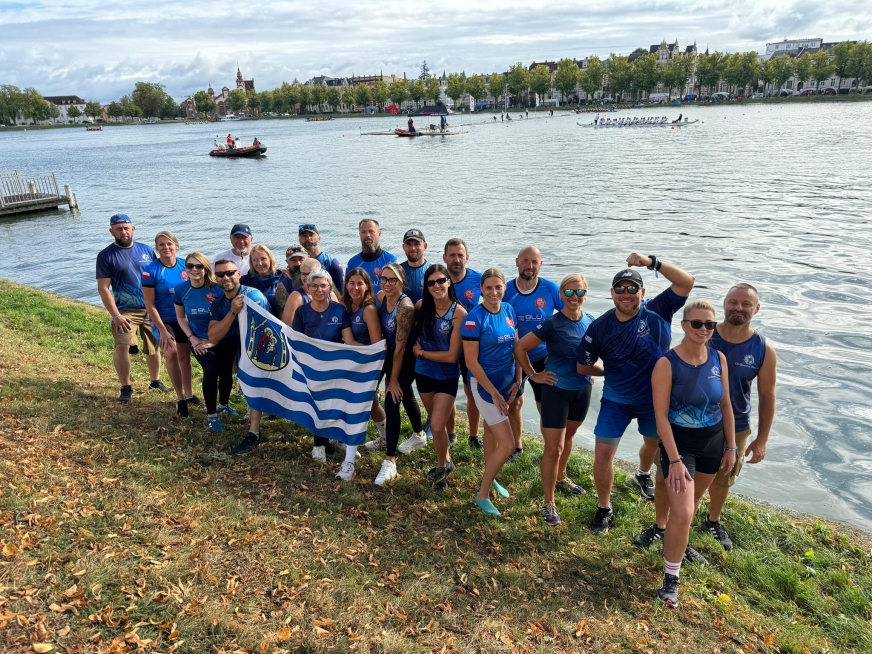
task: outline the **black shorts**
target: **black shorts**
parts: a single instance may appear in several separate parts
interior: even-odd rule
[[[715,474],[719,471],[725,447],[725,437],[722,421],[711,427],[691,428],[671,425],[673,436],[680,456],[692,479],[697,471],[703,474]],[[661,464],[661,470],[664,477],[668,476],[669,466],[669,457],[665,450],[661,440],[660,444]]]
[[[405,349],[403,363],[398,380],[401,388],[406,389],[410,389],[415,379],[415,366],[416,358],[411,349]],[[383,379],[390,377],[392,373],[395,350],[387,349],[382,371],[379,378],[379,386]]]
[[[468,386],[468,368],[465,362],[465,357],[461,355],[458,361],[459,366],[461,375],[460,376],[462,383],[466,386]]]
[[[415,378],[417,389],[419,394],[436,393],[446,394],[456,398],[458,387],[458,378],[446,379],[437,379],[416,372]]]
[[[171,330],[174,335],[177,344],[189,344],[189,340],[180,324],[177,322],[165,322],[165,326]]]
[[[549,385],[542,385],[541,412],[541,428],[560,429],[566,428],[567,421],[583,422],[589,409],[592,386],[591,384],[580,390],[568,390]]]
[[[542,402],[542,392],[543,384],[535,382],[531,379],[529,379],[522,384],[517,395],[523,395],[524,391],[524,384],[529,383],[533,391],[535,400],[538,404]],[[547,355],[546,357],[537,361],[531,361],[531,364],[535,372],[541,372],[545,370],[547,361]]]

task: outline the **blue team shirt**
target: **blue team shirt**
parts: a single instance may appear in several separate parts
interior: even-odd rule
[[[742,343],[730,343],[722,338],[716,329],[709,342],[709,346],[724,354],[727,362],[728,378],[731,404],[734,412],[736,432],[750,430],[751,398],[751,386],[764,362],[766,347],[765,338],[756,332],[747,340]]]
[[[671,346],[671,321],[676,311],[684,305],[687,298],[677,295],[670,287],[652,299],[642,301],[639,313],[630,321],[620,322],[615,315],[617,309],[612,309],[598,318],[588,327],[579,352],[578,362],[584,365],[594,365],[598,359],[602,359],[605,371],[603,397],[616,403],[634,405],[648,406],[652,405],[651,374],[656,363]]]
[[[458,299],[465,308],[469,311],[480,303],[481,295],[481,273],[468,268],[463,280],[454,284],[456,294]]]
[[[466,317],[462,330],[462,339],[479,341],[478,361],[491,383],[504,395],[516,380],[513,347],[516,337],[516,318],[514,310],[508,303],[502,302],[499,313],[492,314],[482,305],[476,305]],[[469,383],[473,376],[471,371],[466,382]],[[491,398],[484,393],[483,398],[490,402]]]
[[[175,311],[175,288],[188,279],[184,262],[178,258],[176,265],[171,267],[166,266],[157,258],[142,270],[142,287],[154,288],[154,304],[157,309],[161,319],[164,323],[177,322],[177,317]]]
[[[316,258],[322,264],[322,269],[329,273],[333,281],[337,294],[341,294],[344,287],[344,276],[341,264],[334,257],[322,251]]]
[[[443,316],[436,315],[431,334],[426,326],[421,326],[418,340],[425,351],[436,351],[447,352],[450,348],[450,343],[453,330],[453,320],[458,303],[454,302]],[[460,375],[460,368],[458,363],[437,362],[427,359],[417,358],[415,365],[416,373],[439,380],[457,379]]]
[[[579,350],[586,331],[594,320],[594,316],[583,312],[580,320],[572,320],[561,313],[554,314],[547,318],[534,329],[533,333],[547,345],[548,358],[545,369],[554,373],[557,377],[556,387],[568,390],[581,390],[592,384],[589,376],[579,374],[576,367]]]
[[[415,304],[422,299],[424,283],[427,271],[432,264],[426,261],[420,266],[416,268],[409,265],[408,260],[400,264],[404,271],[406,279],[406,284],[403,289],[406,294],[412,301]]]
[[[372,261],[365,261],[360,253],[352,257],[348,264],[346,272],[358,267],[364,269],[370,276],[373,287],[373,294],[377,296],[379,291],[381,290],[379,278],[383,267],[390,262],[396,261],[396,257],[392,254],[386,251],[382,251],[379,257]]]
[[[397,329],[396,318],[397,311],[406,295],[402,293],[394,307],[393,311],[387,312],[387,298],[383,298],[383,302],[377,306],[379,318],[383,335],[386,341],[386,348],[391,350],[396,348],[396,333]],[[415,341],[410,335],[406,344],[406,349],[411,349]]]
[[[278,272],[265,276],[255,275],[251,270],[240,278],[241,285],[256,289],[260,291],[268,301],[271,313],[277,317],[281,317],[280,313],[276,313],[275,296],[278,286],[282,284],[283,280],[291,281],[284,275]]]
[[[312,338],[337,343],[343,343],[342,333],[343,329],[350,328],[351,324],[345,307],[341,304],[331,300],[327,309],[322,312],[313,309],[311,303],[303,305],[295,312],[291,328]]]
[[[222,321],[230,312],[232,299],[228,299],[222,288],[216,285],[216,297],[210,308],[211,316],[211,320],[216,321]],[[240,286],[238,295],[249,298],[268,312],[270,309],[269,304],[266,298],[259,290],[244,286]],[[229,330],[222,340],[226,340],[229,338],[239,339],[239,331],[238,320],[234,320]]]
[[[210,307],[217,297],[225,295],[222,288],[218,284],[209,289],[204,285],[199,288],[193,288],[188,280],[175,288],[174,297],[175,305],[183,307],[193,335],[203,339],[208,339],[208,328],[211,317]]]
[[[364,312],[367,306],[373,305],[366,305],[353,312],[347,311],[351,329],[355,340],[359,343],[370,346],[371,342],[369,328],[364,318]]]
[[[153,248],[142,243],[134,242],[130,248],[122,248],[113,243],[100,252],[97,257],[96,266],[96,279],[108,278],[116,306],[120,310],[144,309],[145,305],[144,296],[142,290],[142,270],[155,259]]]
[[[723,419],[720,405],[724,392],[721,377],[722,369],[718,351],[708,348],[709,356],[707,362],[699,366],[689,364],[682,360],[673,349],[664,355],[670,361],[672,370],[672,386],[668,416],[669,423],[677,426],[691,428],[702,428],[716,425]]]
[[[503,301],[512,305],[517,315],[519,337],[523,338],[545,320],[564,307],[564,302],[560,295],[559,286],[554,282],[540,277],[535,288],[529,292],[522,292],[517,288],[516,279],[508,281]],[[537,362],[549,355],[549,348],[543,343],[527,353],[531,362]]]

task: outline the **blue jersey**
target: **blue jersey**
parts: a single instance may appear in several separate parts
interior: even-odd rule
[[[367,306],[362,306],[355,312],[347,311],[352,332],[355,340],[359,343],[370,346],[371,342],[369,328],[364,318],[364,313]]]
[[[378,307],[378,313],[383,335],[386,341],[386,348],[392,350],[396,348],[396,336],[397,326],[396,315],[399,307],[406,295],[402,294],[391,312],[387,312],[387,298],[384,298],[382,303]],[[411,338],[406,344],[407,350],[415,343]]]
[[[652,402],[651,387],[651,374],[656,363],[671,346],[671,321],[676,311],[684,305],[687,298],[677,295],[670,287],[652,299],[642,301],[640,311],[633,319],[623,322],[618,320],[613,309],[596,319],[586,331],[579,354],[578,362],[584,365],[594,365],[599,358],[603,361],[605,373],[603,397],[616,403],[635,405],[650,406]]]
[[[516,339],[516,318],[514,310],[509,304],[503,302],[498,313],[492,314],[482,305],[477,305],[470,311],[465,320],[462,331],[463,341],[479,341],[478,361],[490,381],[501,393],[505,393],[516,379],[513,346]],[[467,385],[472,377],[471,371],[467,380]]]
[[[209,289],[205,285],[198,288],[192,288],[190,281],[186,281],[175,288],[174,299],[175,305],[183,307],[193,335],[203,339],[208,339],[208,328],[211,317],[210,307],[217,297],[225,295],[222,288],[218,284]]]
[[[591,381],[589,376],[579,374],[576,367],[579,349],[586,331],[595,318],[591,314],[583,312],[580,320],[572,320],[561,313],[557,313],[547,318],[535,328],[533,333],[547,345],[548,358],[546,364],[545,370],[553,372],[557,377],[556,387],[568,390],[580,390],[590,385]]]
[[[420,267],[413,267],[406,261],[400,264],[404,271],[406,279],[406,284],[403,290],[412,301],[415,304],[422,299],[424,283],[427,271],[432,264],[425,261]]]
[[[217,287],[216,298],[210,307],[211,317],[211,321],[221,321],[230,313],[232,300],[227,298],[223,290]],[[269,311],[269,303],[260,291],[246,286],[240,286],[238,294],[249,298],[267,311]],[[239,339],[239,330],[238,321],[234,320],[229,330],[222,340],[232,338]]]
[[[171,267],[166,266],[157,258],[142,270],[142,287],[154,288],[154,304],[163,323],[177,322],[177,317],[175,311],[175,288],[188,279],[184,263],[181,259],[177,259],[176,265]]]
[[[453,320],[457,305],[455,301],[443,316],[436,315],[431,334],[426,326],[422,326],[418,340],[425,351],[437,351],[444,352],[450,350],[450,343],[453,330]],[[415,372],[439,380],[457,379],[460,375],[460,368],[458,362],[450,363],[439,362],[418,358],[415,365]]]
[[[464,279],[459,282],[454,284],[456,295],[461,304],[469,311],[480,303],[481,295],[481,273],[467,268]]]
[[[669,422],[677,426],[691,428],[702,428],[716,425],[723,419],[720,405],[724,392],[721,377],[721,364],[718,351],[710,348],[707,351],[709,355],[707,362],[699,366],[689,364],[682,360],[674,350],[668,351],[664,356],[670,361],[672,370],[672,386],[668,416]]]
[[[322,252],[315,257],[321,264],[323,270],[329,273],[333,282],[337,294],[341,294],[344,286],[344,276],[341,265],[338,260],[326,253]]]
[[[396,261],[396,257],[392,254],[381,249],[377,255],[364,255],[360,253],[352,257],[347,266],[347,271],[359,267],[365,270],[370,276],[373,287],[373,294],[377,296],[381,289],[380,284],[380,278],[383,266],[391,262]]]
[[[531,332],[546,319],[564,307],[564,303],[560,295],[559,285],[550,280],[539,278],[535,287],[532,291],[524,292],[517,288],[516,280],[510,280],[507,285],[503,301],[512,305],[515,310],[518,321],[518,331],[520,339]],[[549,355],[549,348],[543,343],[528,352],[530,362],[537,362]]]
[[[320,311],[313,309],[311,303],[304,304],[295,312],[292,327],[296,331],[300,332],[312,338],[337,343],[343,343],[342,331],[351,326],[348,315],[343,305],[331,300],[326,310]]]
[[[120,310],[144,309],[145,303],[142,288],[141,276],[143,269],[155,259],[153,248],[142,243],[134,242],[130,248],[122,248],[113,243],[99,253],[97,257],[96,268],[96,279],[109,278],[116,307]]]
[[[724,354],[727,362],[728,378],[731,404],[734,412],[736,432],[750,430],[751,398],[751,386],[764,362],[766,349],[765,338],[756,332],[747,340],[741,343],[732,343],[722,339],[716,329],[709,342],[709,346]]]
[[[259,290],[266,298],[270,307],[270,312],[280,318],[282,316],[276,313],[275,300],[276,289],[282,284],[282,281],[289,278],[278,272],[264,276],[256,275],[251,270],[240,278],[240,283],[245,286]]]

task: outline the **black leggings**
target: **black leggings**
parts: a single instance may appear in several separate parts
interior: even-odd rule
[[[412,388],[415,376],[415,366],[416,358],[410,348],[404,351],[403,363],[399,377],[399,384],[403,394],[401,403],[409,418],[414,433],[420,433],[423,429],[421,412]],[[400,412],[400,404],[396,403],[390,393],[386,391],[384,407],[386,414],[386,456],[396,456],[396,450],[399,439],[401,423]],[[387,350],[381,377],[389,380],[392,372],[395,350]]]
[[[211,415],[217,413],[217,399],[223,406],[228,403],[232,389],[233,377],[233,366],[236,360],[239,343],[236,337],[222,340],[202,355],[194,354],[203,371],[202,390],[207,413]]]

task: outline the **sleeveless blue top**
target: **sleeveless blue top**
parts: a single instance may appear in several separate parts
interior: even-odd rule
[[[664,355],[670,361],[672,369],[672,387],[668,417],[670,423],[681,427],[692,428],[700,428],[714,426],[723,419],[720,405],[724,392],[721,380],[721,364],[718,352],[710,348],[708,360],[704,364],[697,366],[686,363],[672,349]]]
[[[387,312],[387,300],[386,298],[378,308],[380,322],[387,349],[394,350],[396,347],[396,332],[397,328],[396,319],[397,310],[403,299],[408,296],[402,293],[395,306],[393,311]],[[408,342],[406,347],[410,347],[415,343],[410,339],[411,346]]]
[[[437,315],[433,327],[432,338],[428,333],[426,326],[422,328],[418,339],[423,349],[427,351],[448,351],[453,330],[453,320],[457,302],[453,302],[447,312],[441,317]],[[460,368],[458,363],[444,363],[418,358],[415,365],[416,373],[439,380],[457,379],[460,375]]]
[[[751,386],[764,362],[766,348],[765,338],[756,332],[747,340],[742,343],[730,343],[722,338],[716,329],[709,342],[710,346],[724,354],[727,362],[728,378],[731,404],[734,412],[736,432],[750,430],[751,398]]]
[[[351,324],[351,329],[355,340],[359,343],[366,345],[372,345],[368,326],[364,319],[364,311],[367,305],[361,307],[356,311],[347,311]]]

